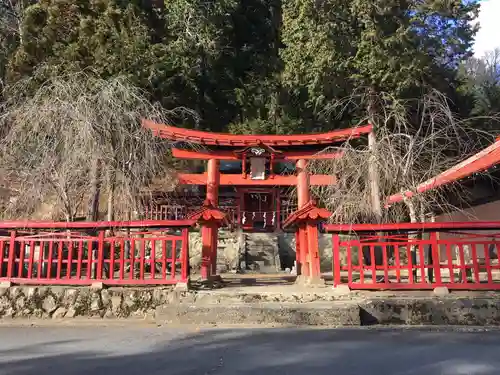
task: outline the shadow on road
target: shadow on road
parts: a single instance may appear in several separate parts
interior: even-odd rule
[[[118,374],[123,375],[160,375],[286,374],[370,374],[377,375],[404,374],[453,375],[498,374],[500,366],[500,332],[442,332],[410,330],[310,329],[218,329],[189,332],[159,328],[45,328],[0,328],[0,375],[57,375],[61,374],[82,375]]]

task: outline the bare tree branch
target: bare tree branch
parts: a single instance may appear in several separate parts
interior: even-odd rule
[[[170,183],[166,189],[175,187],[175,181],[171,166],[168,160],[169,144],[157,138],[141,127],[140,120],[144,118],[166,123],[170,112],[148,102],[142,92],[121,78],[103,80],[83,74],[54,78],[39,89],[35,96],[19,103],[9,103],[2,121],[8,132],[1,143],[0,159],[5,180],[13,194],[4,211],[4,215],[10,217],[24,217],[34,212],[43,203],[53,199],[59,214],[64,214],[67,220],[73,220],[81,211],[83,201],[90,198],[89,193],[95,190],[96,174],[92,167],[98,164],[102,171],[99,186],[110,200],[108,215],[112,217],[124,217],[129,210],[135,210],[139,191],[159,178]]]
[[[414,103],[396,101],[386,95],[379,95],[380,108],[376,131],[377,145],[376,150],[370,150],[367,145],[351,145],[350,141],[337,148],[344,155],[338,159],[325,161],[318,160],[310,163],[308,168],[314,173],[321,173],[337,176],[337,185],[315,188],[315,193],[332,213],[332,221],[342,223],[375,222],[374,211],[370,197],[369,164],[372,160],[378,169],[381,201],[385,203],[389,196],[396,193],[415,192],[417,186],[453,166],[478,149],[486,140],[490,142],[493,137],[484,131],[471,128],[468,121],[462,121],[456,118],[450,108],[446,97],[435,90],[418,101],[416,113],[408,108],[415,108]],[[383,221],[390,222],[405,220],[417,221],[423,215],[435,209],[449,210],[448,195],[453,188],[454,194],[466,198],[459,184],[455,184],[443,189],[438,189],[422,194],[416,194],[413,199],[383,210]],[[342,108],[346,108],[346,103],[355,102],[351,97],[337,103]]]

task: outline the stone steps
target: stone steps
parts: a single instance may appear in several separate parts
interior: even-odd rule
[[[218,272],[233,272],[238,269],[243,250],[243,241],[241,232],[234,232],[219,230],[218,238],[217,265]]]
[[[245,233],[244,236],[245,240],[244,244],[245,248],[242,265],[242,270],[253,271],[257,271],[263,273],[275,273],[281,271],[281,265],[279,253],[278,235],[273,233]]]

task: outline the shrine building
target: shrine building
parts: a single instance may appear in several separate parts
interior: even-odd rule
[[[371,125],[316,134],[284,135],[238,135],[222,133],[215,133],[175,127],[143,120],[143,126],[151,131],[156,136],[173,142],[172,155],[176,159],[196,161],[200,167],[199,173],[178,173],[178,188],[176,193],[166,198],[159,193],[147,207],[146,218],[160,220],[196,217],[205,223],[202,229],[205,255],[210,258],[202,269],[202,274],[207,278],[216,271],[207,264],[215,261],[216,253],[209,257],[208,252],[216,252],[217,227],[224,226],[249,232],[273,232],[285,230],[296,231],[298,255],[300,247],[317,252],[317,225],[319,220],[325,220],[331,215],[311,198],[310,187],[335,184],[335,176],[308,173],[307,161],[335,159],[342,156],[334,147],[367,135],[373,130]],[[302,251],[302,262],[297,254],[297,263],[312,263],[307,251]],[[305,273],[319,273],[319,267],[312,266]],[[209,224],[210,220],[218,222],[216,226]]]

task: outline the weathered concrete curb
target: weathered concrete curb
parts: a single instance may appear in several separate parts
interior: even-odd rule
[[[224,305],[216,304],[200,305],[184,304],[160,306],[156,309],[155,318],[157,325],[172,324],[225,324],[229,325],[236,324],[268,324],[302,326],[360,326],[359,306],[354,302],[314,303],[290,303],[238,304]]]
[[[360,320],[363,325],[382,324],[425,325],[465,325],[469,326],[478,325],[487,325],[500,326],[500,298],[475,298],[427,298],[411,299],[407,298],[373,299],[365,301],[359,304]]]
[[[365,326],[378,324],[385,325],[452,325],[475,326],[500,326],[500,299],[479,299],[469,298],[453,299],[423,298],[417,299],[397,298],[354,301],[342,301],[301,303],[221,304],[185,304],[158,306],[155,312],[155,320],[157,324],[233,324],[237,323],[248,324],[263,324],[317,326]]]

